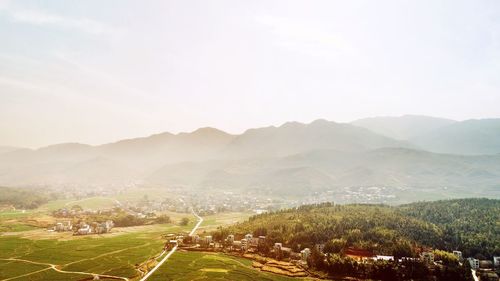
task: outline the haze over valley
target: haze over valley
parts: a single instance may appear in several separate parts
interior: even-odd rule
[[[324,120],[317,120],[310,123],[288,122],[280,126],[250,129],[239,135],[233,135],[214,128],[202,128],[189,133],[172,134],[167,132],[145,137],[124,140],[96,146],[74,143],[56,144],[38,149],[4,148],[0,155],[0,185],[11,186],[117,185],[128,184],[163,186],[178,186],[193,190],[206,189],[222,190],[227,188],[239,192],[257,192],[271,195],[300,196],[329,192],[338,196],[350,189],[377,187],[376,191],[384,193],[368,197],[352,198],[353,202],[406,202],[411,199],[404,196],[407,190],[424,199],[433,196],[437,199],[482,195],[499,198],[500,162],[500,119],[468,120],[460,122],[422,116],[365,118],[348,124]]]
[[[355,0],[251,0],[106,0],[65,1],[47,0],[0,0],[0,281],[80,281],[99,280],[144,281],[500,281],[500,2],[492,0]]]

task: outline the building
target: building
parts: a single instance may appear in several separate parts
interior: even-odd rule
[[[102,223],[98,223],[95,228],[95,233],[99,234],[106,233],[110,232],[110,231],[114,226],[114,225],[113,221],[109,220],[107,221]]]
[[[279,251],[281,250],[283,246],[282,247],[282,243],[275,243],[273,247],[275,251],[276,250]]]
[[[500,266],[500,256],[496,256],[494,257],[493,258],[493,264],[495,268],[499,268]]]
[[[226,241],[228,244],[232,245],[234,242],[234,236],[235,235],[231,234],[227,236]]]
[[[258,245],[260,246],[265,245],[266,240],[266,236],[259,236],[258,239]]]
[[[245,236],[245,240],[246,238],[248,242],[249,241],[253,238],[253,235],[251,234],[246,234]]]
[[[453,254],[457,257],[458,260],[462,260],[463,256],[462,258],[462,252],[460,251],[455,250],[454,252],[453,250]]]
[[[240,244],[241,242],[241,249],[245,251],[246,250],[247,250],[249,246],[249,242],[246,238],[242,238]]]
[[[375,256],[372,251],[361,249],[350,247],[345,251],[345,255],[355,260],[360,261],[371,259],[373,259]]]
[[[86,224],[82,224],[84,225],[78,229],[77,234],[82,235],[86,235],[92,233],[92,229],[91,229],[90,225]]]
[[[204,238],[204,242],[206,245],[210,245],[211,242],[212,244],[212,236],[205,236]]]
[[[306,262],[307,262],[308,259],[311,253],[311,250],[308,248],[303,249],[300,253],[301,255],[301,261]]]
[[[386,256],[382,255],[378,255],[374,258],[377,260],[392,261],[394,261],[394,256]]]
[[[478,259],[472,258],[468,258],[469,263],[472,269],[478,269],[480,265],[480,261]]]
[[[59,232],[66,231],[71,231],[73,227],[71,221],[64,221],[62,222],[57,222],[54,228],[54,230]]]
[[[423,252],[421,255],[421,259],[424,263],[429,264],[433,264],[434,262],[434,256],[433,252]]]

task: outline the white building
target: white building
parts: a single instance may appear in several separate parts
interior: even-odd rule
[[[303,249],[300,253],[301,253],[301,259],[303,262],[307,262],[308,259],[311,253],[310,249],[308,248]]]
[[[500,256],[497,256],[493,257],[493,265],[495,268],[500,267]]]
[[[468,260],[472,269],[477,269],[479,268],[479,264],[480,264],[478,259],[473,258],[469,258]]]
[[[85,224],[79,229],[77,230],[78,234],[82,235],[86,235],[91,233],[92,231],[90,225],[86,224]]]
[[[462,260],[462,252],[460,251],[455,250],[454,252],[453,250],[453,254],[457,257],[458,260]]]

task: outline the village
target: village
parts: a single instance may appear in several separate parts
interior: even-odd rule
[[[313,251],[326,258],[327,253],[324,252],[325,244],[317,244],[312,248],[304,248],[297,252],[279,242],[271,243],[262,235],[255,237],[252,233],[239,237],[231,233],[223,239],[216,239],[211,235],[200,236],[196,234],[191,236],[171,234],[166,235],[165,250],[169,250],[176,246],[183,250],[189,251],[220,252],[253,260],[252,266],[256,269],[263,271],[275,273],[292,277],[318,276],[316,272],[309,270]],[[433,269],[440,268],[446,261],[436,259],[435,255],[441,255],[444,251],[435,250],[423,247],[417,257],[397,257],[385,255],[377,255],[370,251],[353,247],[349,247],[343,251],[346,257],[358,263],[368,264],[381,261],[398,264],[406,262],[419,262]],[[499,281],[498,272],[500,270],[500,257],[496,256],[491,260],[472,258],[474,257],[464,258],[461,251],[456,250],[448,253],[458,260],[460,265],[466,263],[471,269],[476,281]]]

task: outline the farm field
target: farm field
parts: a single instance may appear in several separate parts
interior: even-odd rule
[[[135,266],[156,255],[160,252],[163,244],[162,234],[173,232],[174,233],[190,230],[195,222],[183,227],[171,224],[126,228],[117,228],[116,232],[105,235],[83,237],[79,236],[69,236],[64,239],[44,239],[40,237],[27,235],[28,239],[21,236],[34,231],[21,232],[17,235],[6,235],[0,236],[0,280],[24,276],[24,277],[11,280],[80,280],[87,275],[59,273],[50,268],[51,264],[63,271],[71,271],[110,275],[132,279],[140,275]],[[43,230],[39,230],[40,234],[47,234]],[[11,266],[21,264],[23,266]]]
[[[166,212],[173,220],[173,224],[161,224],[127,227],[115,227],[111,233],[103,235],[75,236],[68,232],[49,232],[37,225],[54,218],[48,215],[49,210],[60,208],[68,204],[81,204],[87,207],[114,203],[106,198],[91,198],[77,202],[64,200],[50,202],[38,209],[30,211],[8,211],[0,212],[0,280],[79,280],[92,278],[92,274],[100,274],[126,278],[130,280],[137,280],[140,275],[137,266],[160,253],[165,240],[162,236],[169,233],[178,233],[190,231],[196,222],[196,218],[189,214]],[[206,217],[199,232],[204,232],[221,225],[231,224],[248,218],[252,213],[225,213]],[[231,257],[226,258],[222,256],[214,261],[224,260],[235,265],[246,263],[248,267],[234,270],[231,276],[247,272],[252,276],[257,273],[245,259],[235,263]],[[175,260],[181,260],[191,253],[181,253],[177,252],[171,258],[174,264],[169,260],[160,270],[167,270],[172,266],[179,268]],[[211,276],[215,274],[221,274],[220,270],[207,268],[200,271],[205,276]],[[176,224],[182,217],[188,217],[191,221],[185,226],[180,226]],[[202,258],[200,262],[210,261],[210,258]],[[74,274],[69,272],[80,272],[89,274]],[[55,271],[52,266],[56,267],[60,272]],[[266,279],[270,280],[283,280],[281,279]]]
[[[152,281],[175,280],[181,281],[196,280],[232,280],[251,281],[255,280],[274,281],[294,281],[313,280],[305,278],[293,278],[259,271],[253,268],[251,260],[235,257],[218,253],[190,252],[182,251],[178,251],[161,267],[148,280]]]
[[[210,231],[215,229],[221,225],[227,225],[245,221],[247,219],[255,213],[247,212],[232,212],[230,213],[223,213],[214,215],[204,216],[204,220],[200,227],[198,231],[200,233],[204,231]]]

